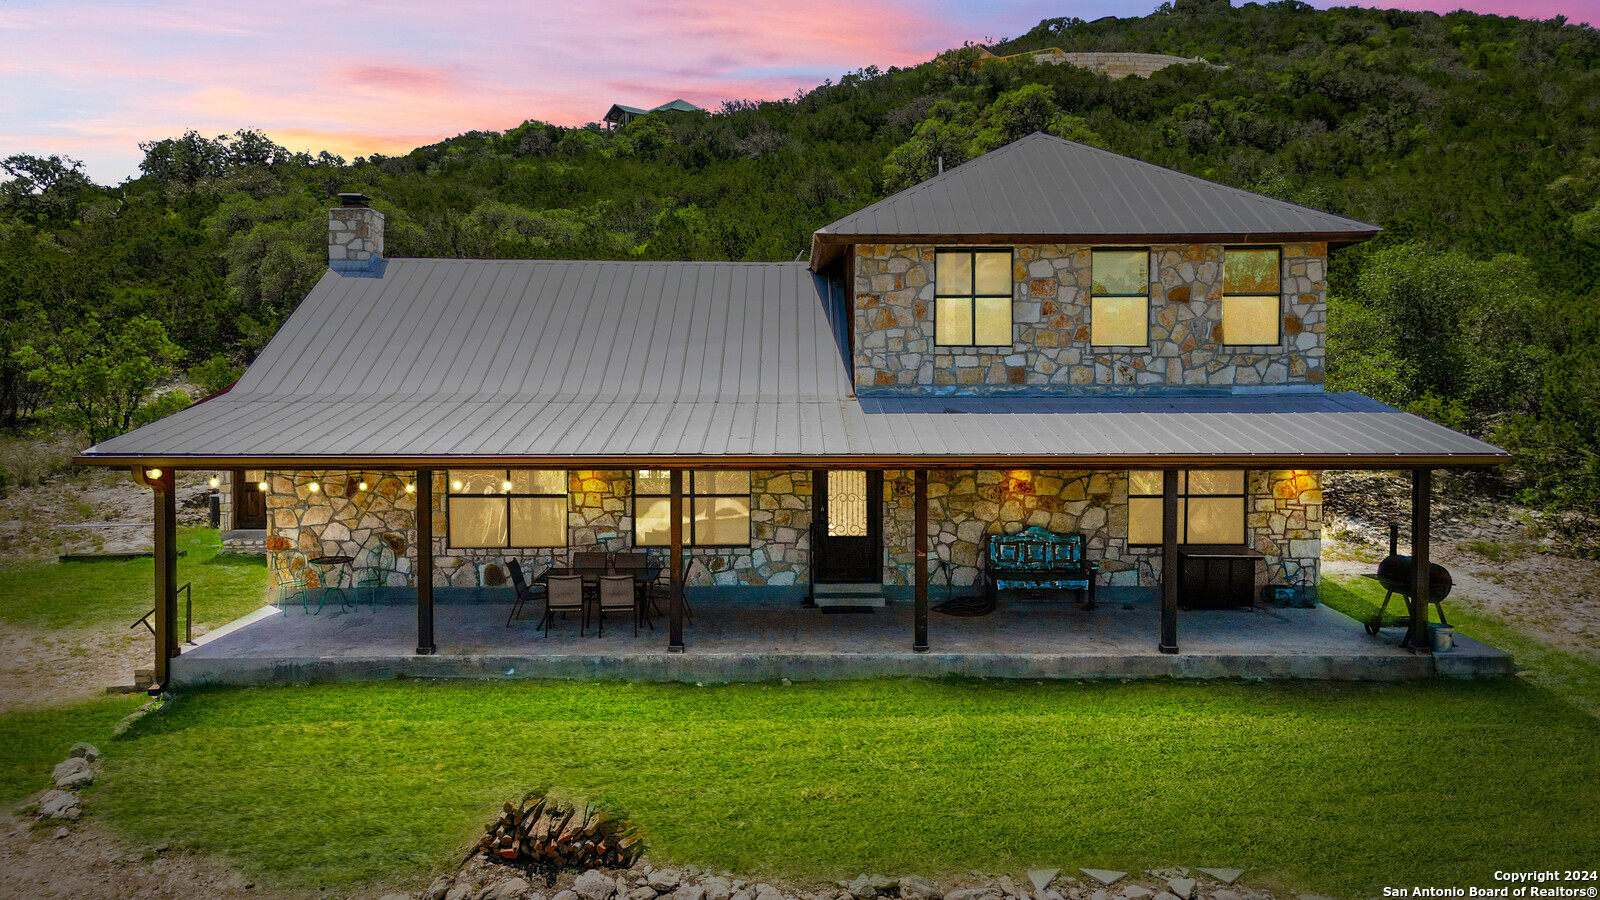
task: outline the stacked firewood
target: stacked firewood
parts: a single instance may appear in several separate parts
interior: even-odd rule
[[[643,839],[625,819],[612,818],[590,806],[579,808],[543,797],[528,796],[518,803],[507,802],[496,820],[488,826],[478,846],[481,851],[510,864],[551,871],[564,869],[627,868],[643,853]]]

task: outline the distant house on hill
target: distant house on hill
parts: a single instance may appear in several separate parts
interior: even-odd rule
[[[635,118],[652,113],[670,110],[690,112],[703,112],[701,108],[680,98],[668,102],[651,109],[636,108],[619,104],[614,104],[605,115],[603,120],[609,128],[616,128],[624,126]]]

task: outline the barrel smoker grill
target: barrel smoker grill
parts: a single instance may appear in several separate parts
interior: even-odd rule
[[[1389,535],[1389,555],[1379,564],[1375,578],[1387,592],[1378,612],[1364,625],[1371,636],[1379,633],[1387,606],[1392,596],[1398,594],[1404,598],[1409,616],[1414,609],[1412,556],[1398,555],[1398,525],[1391,525]],[[1441,603],[1449,594],[1453,586],[1453,580],[1448,570],[1437,564],[1429,563],[1429,601],[1434,604],[1441,625],[1448,625]],[[1425,635],[1417,638],[1421,641],[1428,640]],[[1408,631],[1407,644],[1413,638]]]

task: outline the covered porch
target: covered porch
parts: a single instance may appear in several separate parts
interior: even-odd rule
[[[1093,611],[1061,600],[1006,600],[987,616],[967,618],[933,614],[926,628],[929,652],[913,652],[909,639],[916,630],[916,603],[891,603],[870,613],[832,614],[792,602],[728,596],[711,589],[693,594],[694,619],[682,652],[668,653],[665,630],[639,632],[622,623],[580,636],[577,620],[558,621],[547,639],[535,630],[537,613],[506,626],[512,600],[506,591],[439,589],[433,611],[435,654],[417,655],[412,600],[397,590],[389,602],[306,614],[296,605],[286,616],[273,610],[218,633],[171,661],[174,685],[383,679],[401,677],[607,678],[650,681],[704,682],[839,679],[885,676],[1029,678],[1293,678],[1351,680],[1398,680],[1438,675],[1468,677],[1508,674],[1513,670],[1510,655],[1458,635],[1456,648],[1441,654],[1414,653],[1399,647],[1400,628],[1369,637],[1360,624],[1327,607],[1179,611],[1176,617],[1186,639],[1178,653],[1162,653],[1151,637],[1161,629],[1162,607],[1159,590],[1105,587]]]

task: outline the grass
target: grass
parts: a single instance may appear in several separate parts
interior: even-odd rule
[[[1456,631],[1511,653],[1522,670],[1522,677],[1555,693],[1594,716],[1600,717],[1600,665],[1582,657],[1551,647],[1517,630],[1503,621],[1460,604],[1447,601],[1449,618]],[[1331,607],[1364,623],[1375,613],[1382,600],[1383,588],[1368,578],[1326,577],[1321,586],[1322,601]],[[1404,611],[1404,601],[1397,597],[1389,605],[1390,613],[1385,615],[1385,625],[1405,625],[1395,610]],[[1439,621],[1430,605],[1430,621]]]
[[[152,607],[154,561],[149,558],[44,564],[0,570],[0,621],[35,628],[81,628],[133,622]],[[178,560],[177,583],[192,582],[195,622],[216,627],[260,607],[265,601],[267,578],[265,559],[220,554],[220,533],[210,528],[186,527],[178,529],[178,546],[187,553]]]
[[[114,697],[70,705],[12,712],[0,716],[0,803],[13,803],[34,792],[50,786],[49,774],[54,765],[63,759],[73,744],[86,739],[104,751],[113,725],[147,698],[141,697]]]
[[[1328,894],[1369,897],[1396,880],[1441,886],[1491,883],[1494,869],[1542,868],[1552,860],[1600,857],[1600,724],[1534,686],[1503,679],[1390,686],[1317,683],[991,683],[907,680],[705,687],[600,683],[386,683],[215,690],[192,693],[110,746],[104,775],[89,796],[90,809],[136,837],[218,853],[271,884],[306,887],[406,878],[454,862],[501,802],[535,788],[625,811],[644,827],[655,858],[776,876],[831,879],[864,871],[940,873],[1050,865],[1135,869],[1163,865],[1244,866],[1259,879]]]

